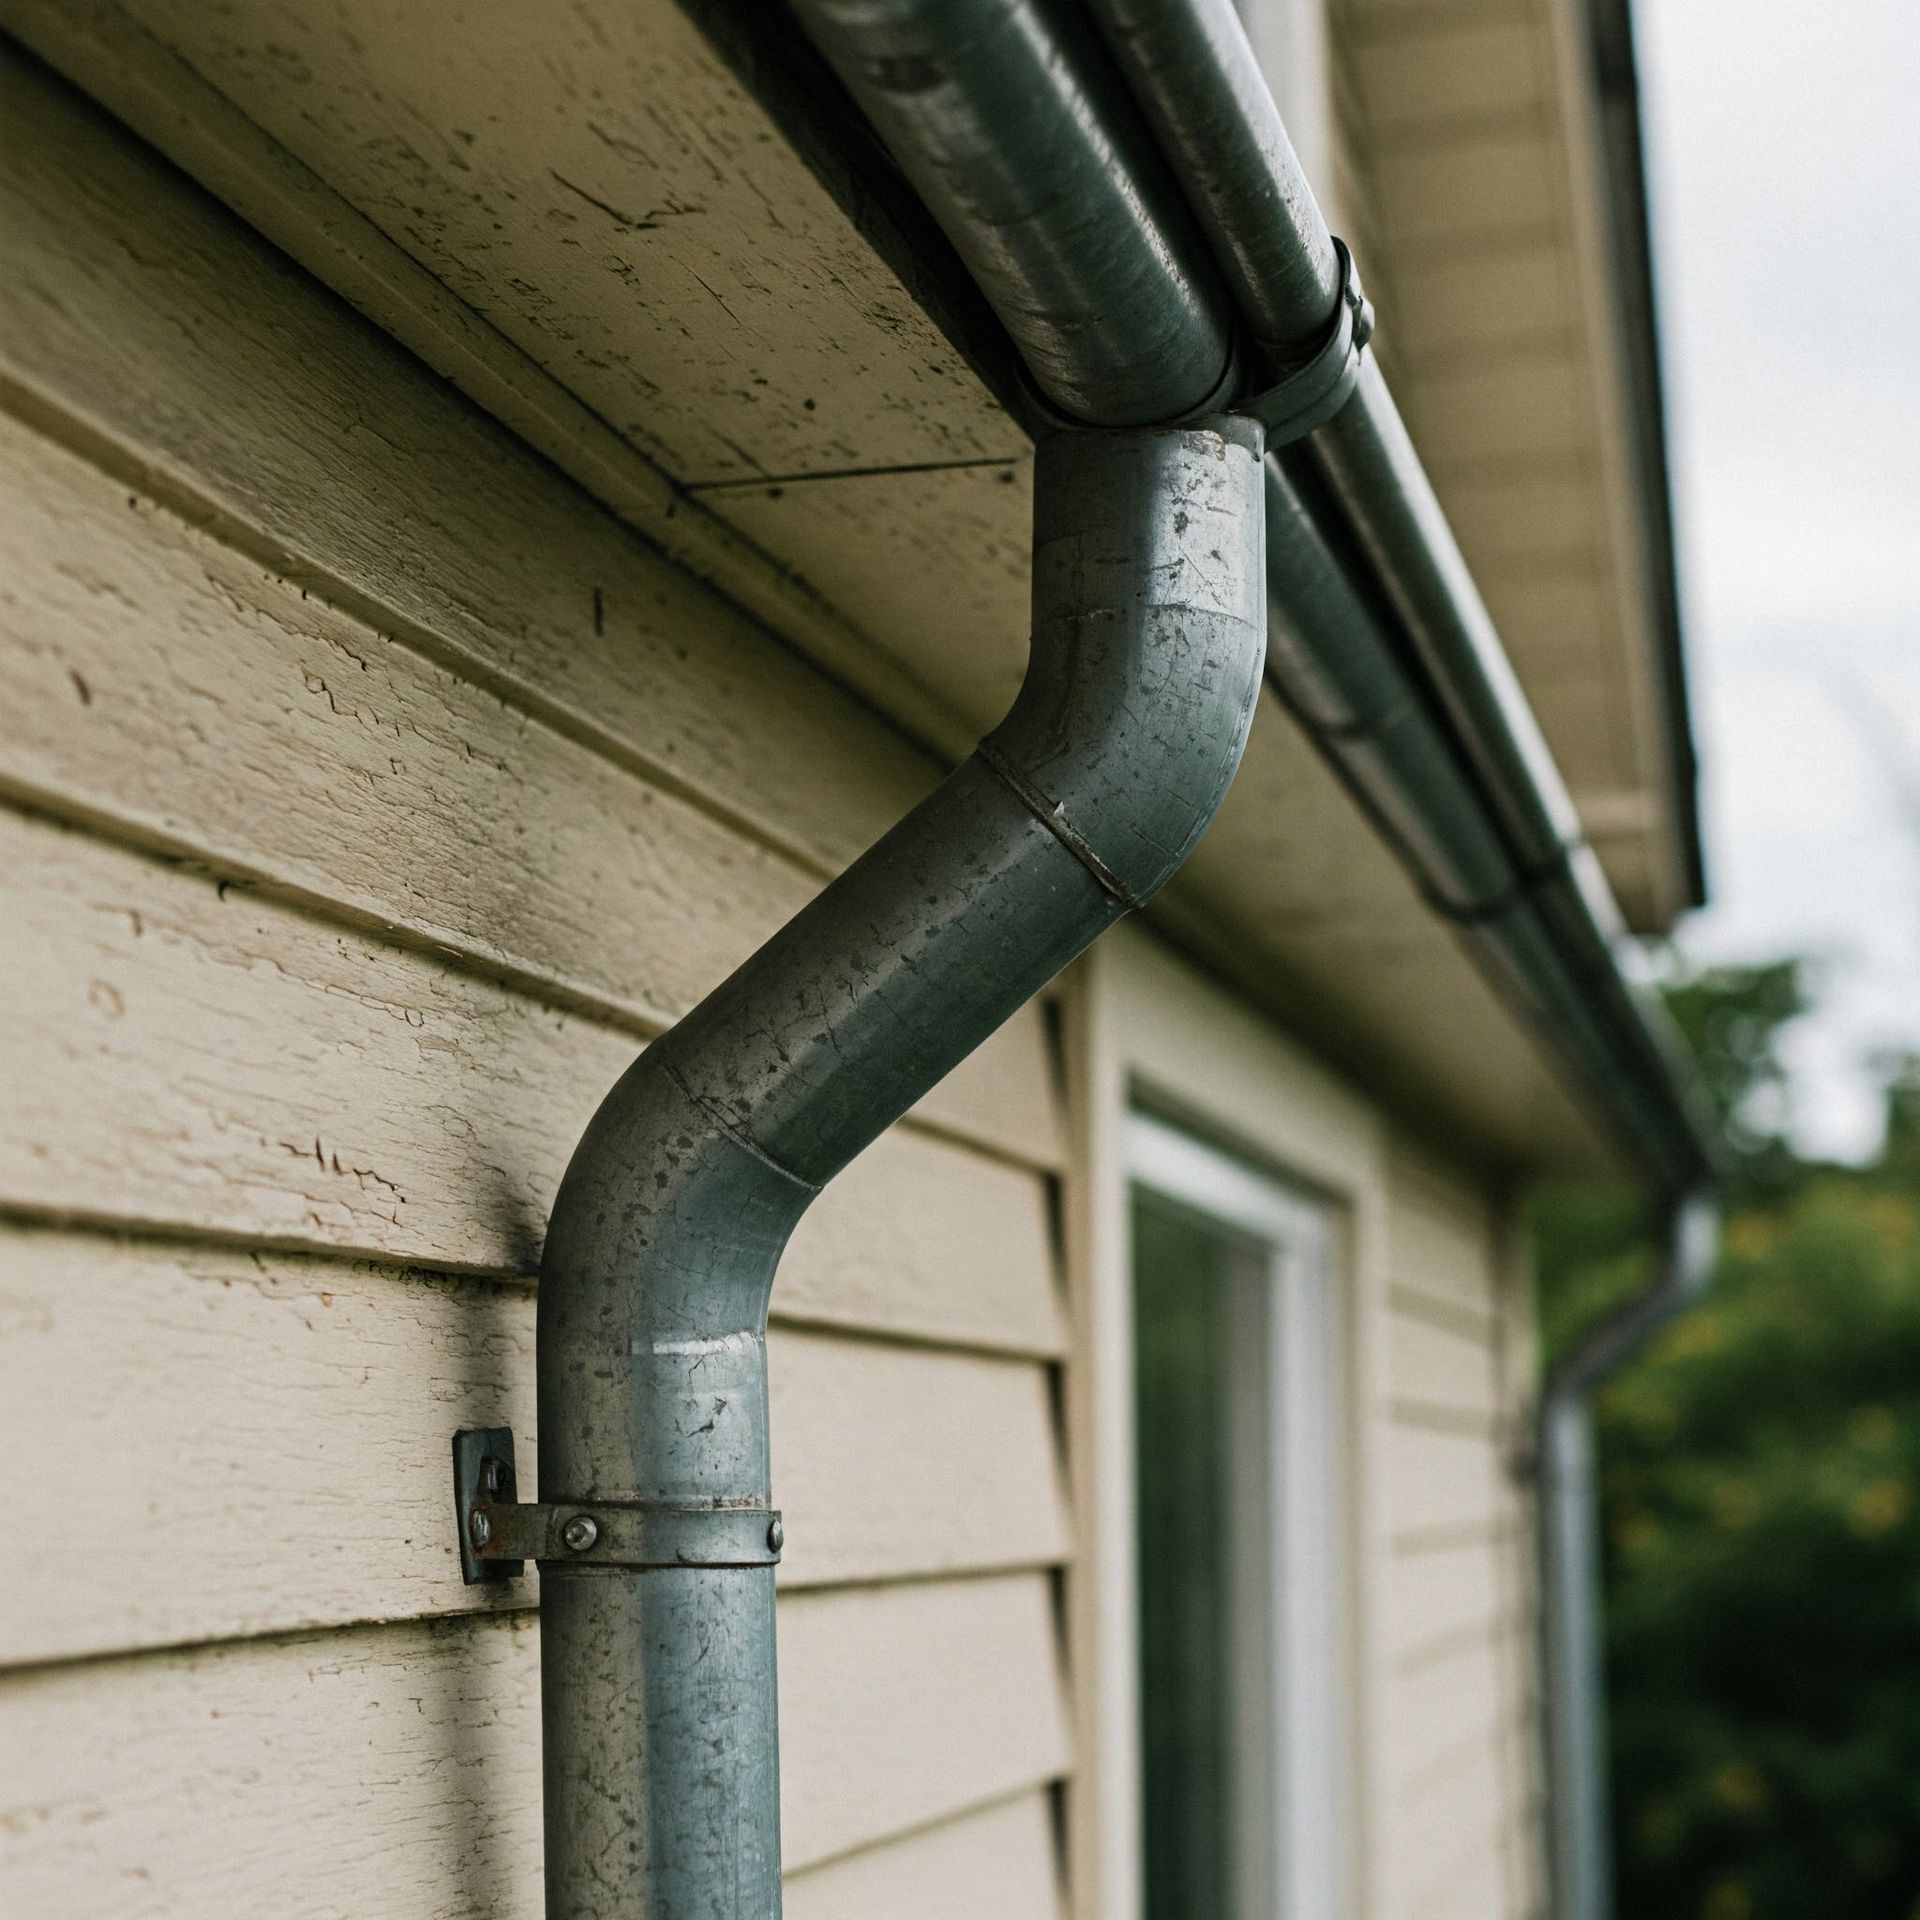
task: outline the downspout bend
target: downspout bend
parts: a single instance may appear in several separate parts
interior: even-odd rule
[[[1213,815],[1238,764],[1262,679],[1265,593],[1261,431],[1251,420],[1216,416],[1176,429],[1057,434],[1037,450],[1031,666],[1010,712],[970,759],[627,1071],[586,1128],[557,1196],[542,1264],[538,1335],[541,1500],[770,1508],[765,1323],[776,1264],[793,1228],[824,1183],[1104,930],[1171,877]],[[549,1915],[574,1920],[760,1920],[779,1911],[772,1567],[619,1569],[542,1564],[542,1643]]]

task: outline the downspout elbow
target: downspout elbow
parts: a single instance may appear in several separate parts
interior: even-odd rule
[[[1036,472],[1032,655],[1026,681],[1005,720],[943,784],[635,1063],[592,1118],[560,1186],[542,1264],[538,1337],[540,1498],[712,1512],[771,1507],[764,1324],[775,1268],[789,1235],[820,1187],[1095,938],[1172,876],[1214,814],[1239,763],[1263,674],[1265,581],[1260,428],[1223,416],[1178,429],[1060,434],[1040,444]],[[570,1920],[760,1920],[779,1911],[771,1566],[542,1567],[549,1913]]]

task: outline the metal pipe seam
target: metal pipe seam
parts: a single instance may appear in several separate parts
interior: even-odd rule
[[[1668,1207],[1660,1272],[1651,1286],[1594,1329],[1548,1379],[1538,1410],[1533,1464],[1537,1472],[1538,1534],[1543,1602],[1541,1623],[1554,1920],[1613,1920],[1602,1634],[1603,1618],[1597,1476],[1590,1407],[1592,1388],[1629,1359],[1658,1329],[1699,1299],[1711,1282],[1717,1256],[1718,1210],[1711,1189],[1701,1185],[1679,1194]]]
[[[549,1227],[537,1304],[541,1501],[770,1507],[765,1321],[778,1258],[806,1206],[835,1173],[1108,926],[1166,882],[1212,818],[1238,763],[1263,677],[1265,589],[1260,428],[1238,417],[1172,429],[1061,434],[1040,443],[1035,476],[1032,660],[1011,711],[971,758],[631,1067],[594,1115],[565,1173]],[[548,1910],[554,1920],[763,1920],[780,1912],[773,1569],[543,1567],[541,1603]]]

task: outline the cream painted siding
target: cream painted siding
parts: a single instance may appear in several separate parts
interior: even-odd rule
[[[450,1531],[448,1437],[457,1425],[508,1420],[532,1444],[532,1277],[548,1200],[574,1138],[623,1063],[927,788],[933,770],[883,725],[635,536],[37,66],[0,60],[0,891],[9,1123],[0,1158],[0,1428],[15,1513],[0,1628],[0,1911],[43,1920],[538,1913],[537,1619],[531,1580],[502,1595],[461,1586]],[[1062,1151],[1047,1023],[1033,1010],[871,1150],[807,1221],[781,1279],[774,1326],[775,1494],[789,1516],[780,1655],[791,1909],[800,1920],[1058,1914],[1054,1789],[1072,1764],[1054,1588],[1069,1536],[1051,1374],[1064,1346],[1050,1190]]]
[[[1382,1731],[1391,1814],[1381,1825],[1396,1920],[1530,1920],[1541,1911],[1543,1806],[1536,1736],[1536,1625],[1530,1505],[1513,1472],[1531,1385],[1530,1312],[1495,1209],[1474,1183],[1401,1143],[1386,1155],[1386,1351],[1384,1420],[1385,1674]]]

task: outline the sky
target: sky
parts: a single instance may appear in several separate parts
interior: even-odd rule
[[[1683,926],[1680,949],[1700,962],[1810,956],[1821,1005],[1787,1040],[1797,1134],[1804,1150],[1857,1159],[1877,1146],[1881,1106],[1868,1058],[1885,1047],[1920,1047],[1920,0],[1636,0],[1694,723],[1702,754],[1710,907]]]

